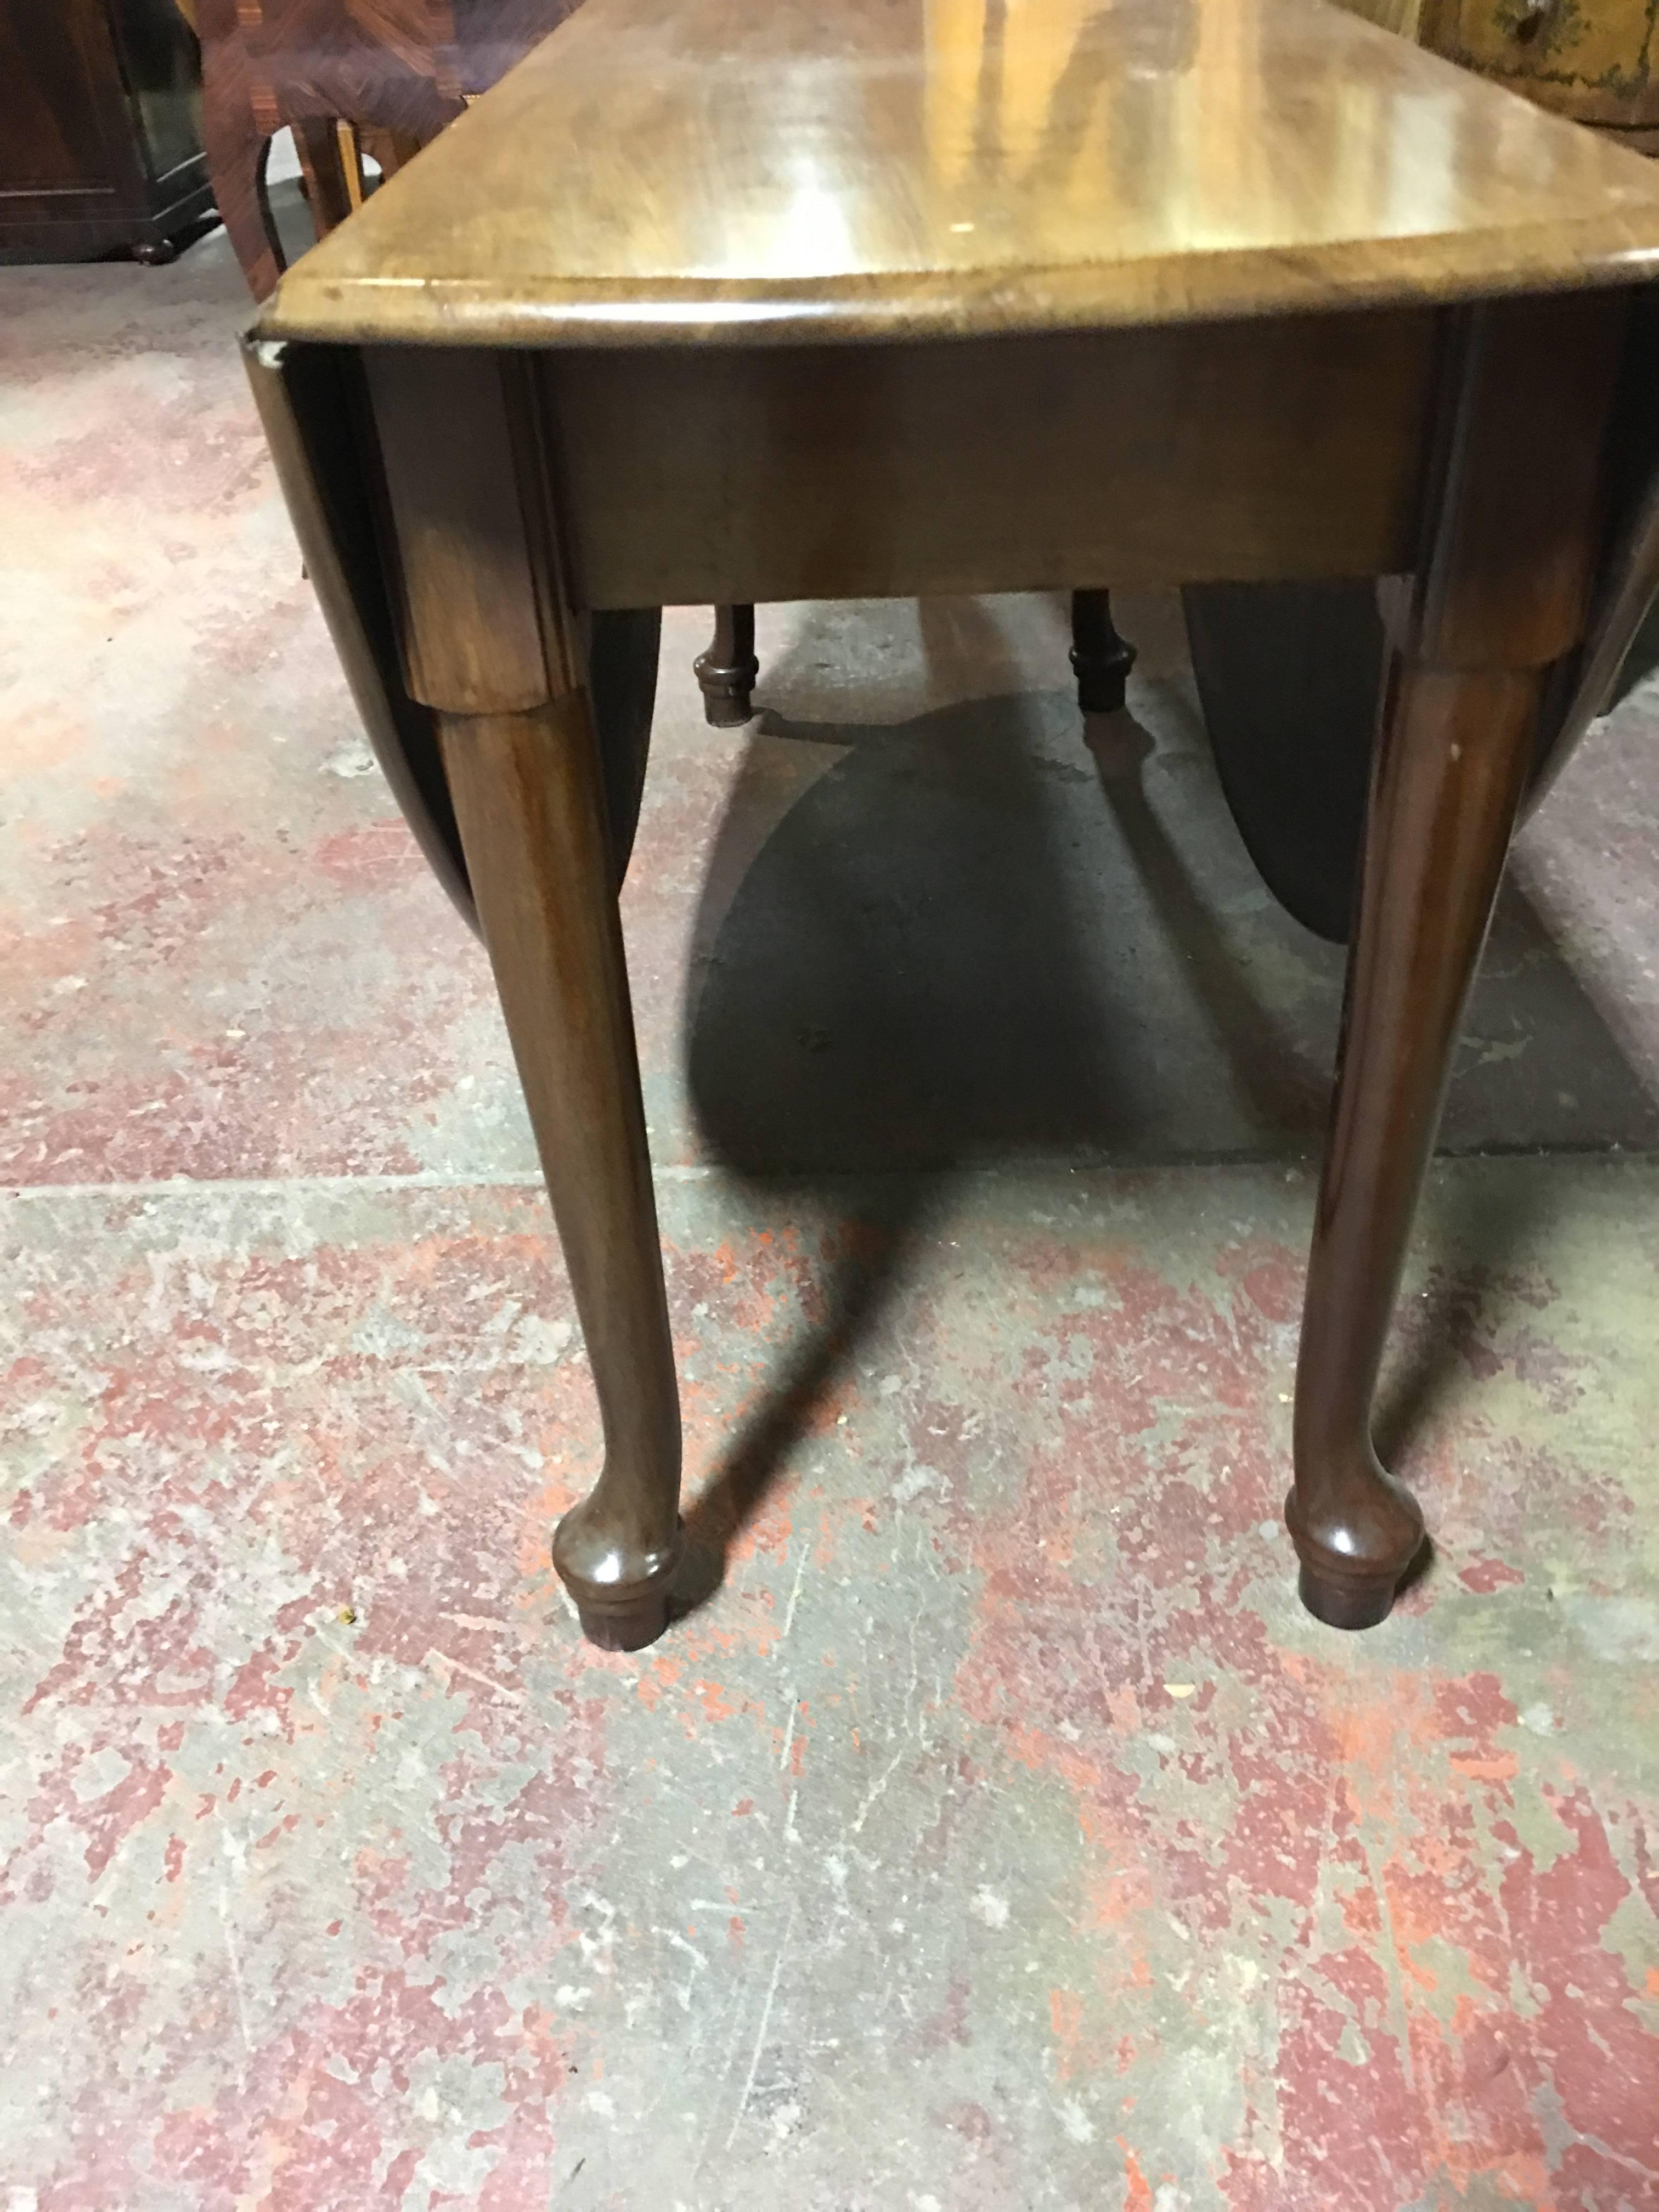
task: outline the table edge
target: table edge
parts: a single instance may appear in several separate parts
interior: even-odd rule
[[[775,284],[670,278],[653,284],[532,281],[505,300],[496,282],[372,276],[310,279],[299,263],[252,326],[260,337],[366,344],[404,343],[531,349],[567,346],[754,345],[885,342],[1150,327],[1388,306],[1439,306],[1481,298],[1641,283],[1659,278],[1659,241],[1650,223],[1632,223],[1625,238],[1605,210],[1570,226],[1553,222],[1509,231],[1438,234],[1387,241],[1362,256],[1348,242],[1288,252],[1264,248],[967,277],[957,284],[942,270]]]

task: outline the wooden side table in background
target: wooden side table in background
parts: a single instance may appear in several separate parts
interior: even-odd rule
[[[1330,1137],[1314,1227],[1297,1389],[1291,1522],[1309,1607],[1345,1627],[1379,1621],[1421,1546],[1422,1516],[1374,1454],[1370,1399],[1461,1016],[1522,795],[1599,708],[1659,577],[1659,390],[1649,279],[1659,268],[1659,170],[1317,0],[1055,0],[1045,8],[948,11],[913,0],[800,0],[755,19],[731,0],[594,0],[288,278],[248,343],[249,368],[307,556],[368,725],[418,834],[488,945],[544,1166],[605,1421],[604,1468],[555,1535],[555,1560],[596,1641],[631,1649],[663,1630],[679,1549],[678,1404],[615,890],[636,804],[653,609],[675,604],[1071,587],[1389,579],[1374,763]]]

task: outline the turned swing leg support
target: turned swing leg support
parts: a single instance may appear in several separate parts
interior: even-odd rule
[[[1527,776],[1548,670],[1581,636],[1595,538],[1601,434],[1622,325],[1623,302],[1609,297],[1495,304],[1461,312],[1452,324],[1421,556],[1416,574],[1393,608],[1328,1141],[1310,1260],[1294,1413],[1294,1486],[1286,1510],[1307,1609],[1335,1627],[1365,1628],[1383,1619],[1425,1540],[1416,1502],[1380,1464],[1371,1441],[1372,1403],[1414,1211],[1427,1168],[1464,1006],[1480,954]]]
[[[716,605],[714,629],[709,646],[694,661],[694,670],[702,695],[706,722],[714,727],[736,727],[744,725],[753,715],[752,691],[760,670],[755,650],[755,609],[750,603]]]
[[[1085,715],[1120,713],[1126,705],[1127,679],[1137,659],[1135,649],[1117,631],[1112,617],[1109,593],[1102,588],[1074,591],[1072,596],[1072,645],[1069,659],[1077,683],[1079,708]]]

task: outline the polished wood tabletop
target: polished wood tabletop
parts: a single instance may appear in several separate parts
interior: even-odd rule
[[[1133,325],[1638,278],[1659,266],[1659,170],[1320,0],[591,0],[286,281],[265,330],[294,337],[526,343],[852,337]]]
[[[1659,169],[1320,0],[590,0],[576,15],[291,273],[246,345],[250,369],[307,558],[380,755],[428,854],[484,937],[538,1139],[604,1422],[604,1466],[554,1534],[553,1558],[591,1637],[613,1650],[648,1643],[680,1601],[678,1399],[616,890],[640,803],[662,605],[1173,583],[1196,587],[1195,659],[1227,780],[1334,848],[1340,826],[1303,801],[1328,754],[1370,762],[1370,799],[1349,823],[1340,913],[1354,920],[1333,1118],[1310,1246],[1287,1513],[1309,1607],[1336,1626],[1377,1623],[1422,1555],[1422,1512],[1376,1456],[1370,1413],[1397,1284],[1467,994],[1528,783],[1598,711],[1659,569]],[[1361,611],[1356,712],[1311,711],[1335,633],[1321,623],[1255,687],[1225,637],[1284,610],[1287,583]]]

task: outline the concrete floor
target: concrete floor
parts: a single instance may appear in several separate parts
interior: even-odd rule
[[[598,1437],[580,1344],[483,959],[427,877],[362,743],[276,495],[230,342],[246,305],[222,236],[170,269],[0,271],[0,721],[3,1458],[0,2212],[354,2212],[368,2206],[627,2212],[1648,2212],[1659,2196],[1659,703],[1639,696],[1599,736],[1522,842],[1463,1053],[1384,1395],[1384,1439],[1425,1502],[1438,1556],[1383,1629],[1344,1638],[1298,1612],[1280,1522],[1297,1304],[1341,965],[1267,902],[1218,800],[1170,605],[1131,601],[1136,725],[1082,735],[1066,688],[1062,610],[1047,600],[766,611],[759,722],[709,732],[688,668],[704,617],[669,617],[653,773],[625,905],[686,1412],[693,1608],[651,1652],[607,1658],[579,1643],[547,1557],[551,1519],[592,1476]]]

